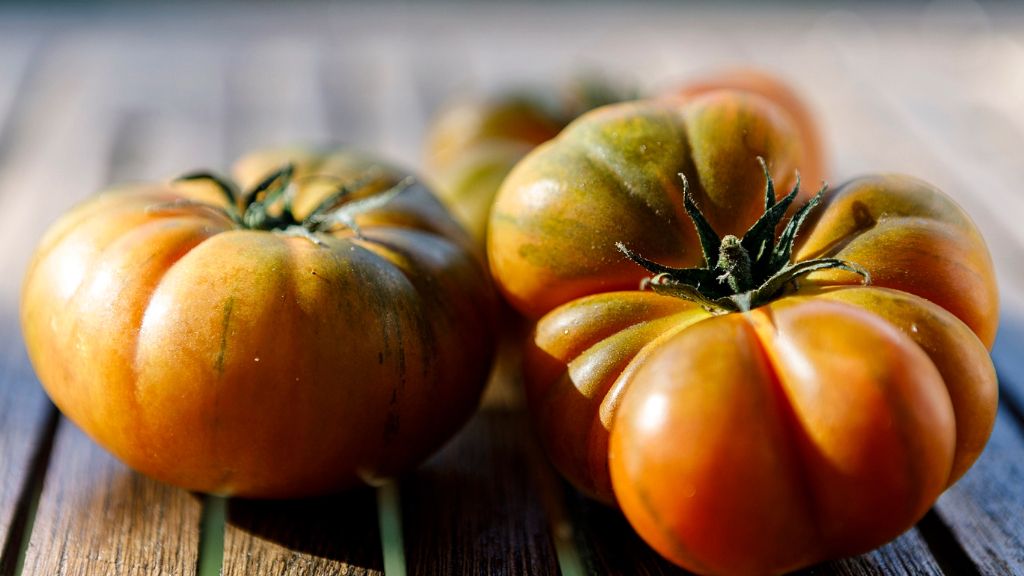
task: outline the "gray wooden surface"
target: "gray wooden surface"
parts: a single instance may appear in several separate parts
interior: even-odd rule
[[[620,516],[580,498],[553,475],[529,432],[508,368],[473,423],[431,460],[397,485],[397,503],[364,490],[312,503],[226,502],[157,484],[126,469],[57,414],[41,391],[26,358],[17,323],[18,291],[31,248],[57,214],[113,181],[166,178],[200,166],[223,170],[244,150],[285,143],[351,143],[416,168],[429,114],[459,91],[486,91],[523,82],[550,83],[582,69],[597,70],[652,90],[719,67],[752,64],[779,73],[798,86],[820,117],[838,181],[862,172],[901,171],[930,180],[955,197],[980,225],[995,258],[1003,302],[1000,334],[993,352],[1001,377],[1002,407],[989,448],[965,478],[947,492],[920,525],[877,552],[808,569],[812,574],[1024,574],[1024,356],[1024,193],[1024,8],[935,1],[901,8],[878,5],[859,11],[808,7],[542,4],[477,6],[458,4],[389,5],[323,4],[139,8],[127,3],[53,9],[0,5],[0,246],[0,462],[0,574],[397,574],[679,573],[633,536]]]

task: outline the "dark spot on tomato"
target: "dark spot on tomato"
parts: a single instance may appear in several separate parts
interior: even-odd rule
[[[223,375],[227,343],[228,343],[228,331],[233,309],[234,301],[234,297],[230,296],[226,301],[223,308],[222,327],[222,332],[218,354],[214,364],[219,377]]]
[[[867,205],[860,201],[854,201],[851,206],[851,211],[857,230],[866,230],[875,226],[877,222]]]

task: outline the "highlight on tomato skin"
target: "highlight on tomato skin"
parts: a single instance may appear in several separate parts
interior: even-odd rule
[[[99,194],[57,220],[41,242],[24,281],[21,306],[22,328],[29,356],[44,388],[65,415],[126,464],[154,478],[192,490],[245,497],[293,497],[327,493],[393,476],[415,466],[456,432],[475,409],[494,353],[496,297],[473,244],[427,188],[402,172],[358,152],[294,150],[261,151],[241,160],[234,181],[201,171],[173,183],[130,185]]]
[[[813,300],[796,303],[779,302],[746,315],[732,314],[706,320],[665,341],[636,372],[611,429],[609,458],[616,499],[633,526],[658,551],[680,565],[702,573],[743,574],[781,573],[832,558],[865,552],[899,535],[920,519],[949,482],[955,448],[954,410],[940,373],[924,352],[902,333],[876,316],[849,305]]]
[[[782,78],[765,70],[747,67],[711,71],[666,88],[659,93],[659,97],[691,99],[717,90],[739,90],[759,95],[773,102],[787,114],[799,133],[805,157],[800,167],[803,181],[815,188],[829,176],[827,153],[816,116],[803,97],[788,83]]]
[[[514,168],[502,185],[492,209],[488,231],[488,262],[498,287],[513,307],[533,319],[572,299],[596,292],[634,289],[646,273],[622,257],[615,244],[621,242],[654,260],[678,267],[696,264],[700,255],[696,235],[685,214],[680,172],[686,175],[697,203],[705,208],[710,224],[722,234],[740,235],[764,210],[764,174],[755,158],[764,157],[782,197],[796,184],[796,171],[803,163],[803,147],[792,121],[769,100],[746,92],[716,91],[691,100],[651,99],[605,106],[579,117],[556,138],[535,149]],[[816,189],[800,188],[797,205],[809,199]]]
[[[591,111],[524,159],[505,180],[493,210],[488,242],[489,263],[499,288],[519,311],[538,319],[524,354],[524,381],[530,410],[543,445],[556,468],[582,493],[620,509],[643,539],[674,563],[700,574],[777,574],[879,547],[914,525],[947,487],[961,478],[980,455],[995,423],[998,390],[989,351],[998,321],[998,295],[989,251],[971,219],[943,192],[917,178],[872,174],[835,187],[805,190],[794,175],[802,160],[796,129],[764,99],[743,93],[715,91],[696,97],[633,102]]]
[[[490,210],[502,182],[515,165],[534,148],[554,138],[571,122],[586,112],[603,106],[640,98],[638,92],[603,76],[589,75],[554,86],[505,90],[489,96],[467,95],[454,99],[440,110],[431,121],[425,141],[423,155],[425,172],[444,203],[482,247],[485,243]],[[770,101],[797,130],[804,160],[800,165],[805,181],[815,187],[828,176],[826,154],[815,117],[807,105],[781,77],[753,69],[730,69],[686,79],[676,85],[650,94],[654,98],[696,99],[709,93],[723,90],[745,92]]]
[[[585,75],[556,86],[509,88],[487,96],[465,94],[453,99],[439,110],[430,123],[424,145],[423,158],[425,173],[441,199],[460,223],[464,226],[480,247],[484,246],[488,217],[493,200],[502,181],[515,164],[532,149],[556,136],[567,124],[584,112],[611,103],[631,99],[633,95],[631,91],[599,75]]]

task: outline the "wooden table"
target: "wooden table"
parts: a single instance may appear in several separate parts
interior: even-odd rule
[[[223,169],[245,149],[295,142],[349,141],[415,167],[428,115],[458,89],[485,90],[517,81],[550,82],[582,66],[624,76],[649,89],[719,65],[753,63],[783,74],[797,84],[820,115],[839,180],[864,171],[900,171],[922,176],[951,193],[974,217],[992,248],[1004,301],[1000,333],[993,353],[1001,378],[1001,409],[989,446],[974,468],[909,532],[874,553],[813,568],[814,574],[1024,574],[1024,265],[1024,12],[1009,6],[987,9],[972,5],[861,12],[744,6],[732,8],[653,6],[396,6],[326,5],[139,9],[118,2],[91,10],[0,7],[0,246],[0,317],[0,575],[115,574],[418,574],[676,573],[636,538],[620,516],[580,498],[553,475],[530,432],[510,367],[500,373],[476,418],[441,452],[396,485],[309,502],[247,502],[202,496],[156,483],[128,470],[58,415],[41,390],[27,361],[16,320],[19,283],[32,246],[55,215],[112,181],[165,178],[199,166]]]

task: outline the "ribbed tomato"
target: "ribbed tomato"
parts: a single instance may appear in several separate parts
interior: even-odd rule
[[[533,148],[557,135],[568,123],[587,110],[627,98],[622,90],[614,88],[597,78],[567,83],[561,91],[524,90],[501,93],[488,98],[463,98],[442,108],[430,125],[424,148],[425,170],[442,200],[482,248],[484,244],[490,208],[501,182],[515,164]]]
[[[758,95],[771,101],[788,115],[794,126],[804,149],[804,156],[800,169],[804,181],[815,186],[828,176],[826,153],[816,119],[808,106],[792,87],[775,75],[753,68],[739,68],[713,72],[703,76],[691,79],[674,88],[664,91],[660,96],[667,97],[695,98],[710,92],[722,90],[736,90]]]
[[[91,199],[57,221],[41,241],[24,283],[20,318],[29,355],[44,387],[63,413],[128,465],[163,481],[203,492],[260,497],[300,496],[334,491],[362,482],[373,482],[411,468],[453,434],[474,410],[493,354],[493,291],[469,240],[426,188],[370,158],[346,151],[323,153],[279,151],[256,154],[239,162],[239,179],[251,190],[244,195],[231,183],[200,174],[175,183],[136,185],[114,189]]]
[[[997,385],[987,350],[994,338],[999,302],[987,247],[970,219],[945,194],[919,180],[901,176],[864,177],[805,201],[791,174],[801,161],[799,144],[783,117],[774,115],[764,99],[717,91],[692,100],[644,102],[605,108],[581,119],[518,166],[502,188],[493,215],[488,255],[499,286],[524,313],[542,315],[526,351],[525,378],[529,402],[546,448],[557,468],[584,493],[620,507],[639,534],[663,555],[689,570],[709,574],[775,574],[879,546],[913,525],[943,491],[968,469],[984,447],[996,415]],[[775,195],[773,175],[787,174],[788,195]],[[753,182],[757,155],[764,156],[759,182]]]

